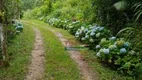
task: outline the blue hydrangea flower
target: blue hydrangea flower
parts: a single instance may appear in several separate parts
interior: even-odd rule
[[[95,34],[96,33],[92,32],[91,31],[90,36],[94,36]]]
[[[109,54],[110,50],[108,49],[103,49],[103,53],[105,54]]]
[[[116,37],[111,37],[110,40],[116,40]]]
[[[96,31],[97,30],[101,27],[95,27]]]
[[[88,31],[87,27],[84,31],[84,32],[88,32]]]
[[[101,55],[99,51],[96,55],[97,57],[101,57]]]
[[[101,31],[105,28],[103,27],[101,27],[100,26],[99,31]]]
[[[100,33],[97,33],[96,36],[96,38],[99,38],[100,37]]]
[[[98,49],[102,47],[100,45],[96,45],[96,49]]]
[[[98,26],[94,25],[93,28],[96,28]]]
[[[126,53],[127,51],[125,48],[121,48],[120,51],[120,53]]]
[[[124,47],[129,47],[130,43],[129,42],[125,42],[124,45]]]
[[[96,32],[96,28],[95,28],[91,31],[95,33]]]

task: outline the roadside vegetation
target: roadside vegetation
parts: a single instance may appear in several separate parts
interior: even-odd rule
[[[19,35],[16,35],[14,39],[12,39],[10,44],[8,46],[9,63],[10,64],[9,66],[11,67],[1,67],[0,72],[0,79],[5,80],[16,80],[14,79],[22,80],[24,79],[26,74],[28,70],[29,62],[30,64],[30,59],[31,55],[30,54],[33,48],[34,42],[34,36],[35,36],[32,28],[34,27],[27,24],[24,24],[24,28],[23,32],[18,34]]]

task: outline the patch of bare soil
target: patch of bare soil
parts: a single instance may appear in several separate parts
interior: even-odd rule
[[[84,61],[84,59],[82,55],[81,55],[79,51],[67,51],[69,52],[72,59],[76,62],[78,67],[80,71],[81,76],[82,74],[82,79],[85,80],[97,80],[97,76],[96,75],[93,71],[92,69],[91,71],[91,69],[88,65],[86,61]],[[68,47],[75,46],[72,44],[66,39],[64,37],[61,33],[53,31],[54,30],[50,30],[54,33],[55,33],[55,34],[61,41],[64,46]]]
[[[35,39],[34,48],[32,52],[31,53],[31,57],[32,55],[31,59],[32,57],[31,63],[29,67],[29,71],[25,79],[26,80],[42,80],[44,73],[45,70],[44,65],[44,59],[45,61],[44,53],[45,51],[44,50],[42,37],[40,31],[36,29],[34,29],[35,35]]]

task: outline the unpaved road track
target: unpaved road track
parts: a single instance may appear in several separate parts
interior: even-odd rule
[[[76,62],[78,67],[80,71],[81,76],[82,74],[82,79],[85,80],[97,80],[96,74],[90,69],[92,68],[89,68],[88,64],[85,62],[82,56],[79,51],[67,51],[69,52],[72,59]],[[61,33],[57,32],[55,32],[55,31],[50,29],[60,40],[65,47],[70,47],[74,45],[70,43],[69,40],[65,39],[63,35]]]
[[[44,64],[45,60],[44,62],[45,59],[44,54],[45,51],[44,50],[42,37],[40,31],[38,29],[34,29],[35,35],[35,39],[34,48],[31,54],[32,57],[30,58],[32,58],[31,63],[29,67],[29,71],[25,79],[26,80],[42,80],[44,73],[45,69],[44,66],[45,68]]]

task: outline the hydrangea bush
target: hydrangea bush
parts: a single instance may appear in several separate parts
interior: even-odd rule
[[[60,20],[56,18],[52,18],[48,20],[48,23],[51,25],[56,27],[58,24],[57,24],[59,21]]]
[[[94,26],[90,25],[89,25],[86,27],[82,26],[81,28],[76,31],[75,37],[79,39],[81,41],[87,44],[89,44],[89,45],[91,49],[95,49],[95,46],[99,43],[102,38],[106,38],[110,36],[110,31],[103,27],[95,25]]]
[[[84,37],[87,32],[88,32],[88,28],[85,26],[81,26],[81,28],[80,28],[76,31],[75,36],[76,38],[83,42],[84,40],[85,42],[85,38]]]
[[[67,25],[67,29],[71,34],[75,35],[76,31],[81,27],[82,23],[83,22],[77,21],[73,21],[73,22]]]
[[[53,26],[59,28],[67,29],[67,25],[69,24],[69,20],[63,20],[55,18],[52,18],[48,20],[48,23]]]
[[[76,33],[77,29],[81,27],[82,23],[83,22],[77,21],[70,22],[69,20],[63,20],[55,18],[52,18],[48,20],[48,23],[53,26],[59,28],[67,29],[70,33],[74,35]]]
[[[71,34],[75,35],[75,37],[83,43],[88,44],[90,48],[91,49],[96,50],[96,55],[97,57],[100,61],[105,63],[108,64],[111,68],[115,68],[116,69],[120,72],[126,75],[135,76],[138,74],[138,70],[140,65],[141,60],[140,58],[139,51],[137,51],[133,50],[132,44],[130,42],[126,41],[122,38],[111,37],[110,38],[111,34],[110,30],[109,30],[104,27],[96,25],[91,25],[83,23],[79,21],[75,21],[71,22],[68,20],[63,20],[55,18],[50,18],[52,19],[48,20],[48,23],[53,26],[59,28],[67,29]]]
[[[99,44],[100,45],[96,45],[96,49],[97,51],[96,55],[100,61],[110,64],[114,66],[115,66],[116,69],[122,73],[125,74],[135,76],[133,75],[137,75],[138,70],[140,63],[141,59],[139,57],[139,52],[134,51],[132,47],[131,43],[128,42],[121,38],[111,37],[111,39],[110,37],[108,41],[106,38],[103,38]]]

